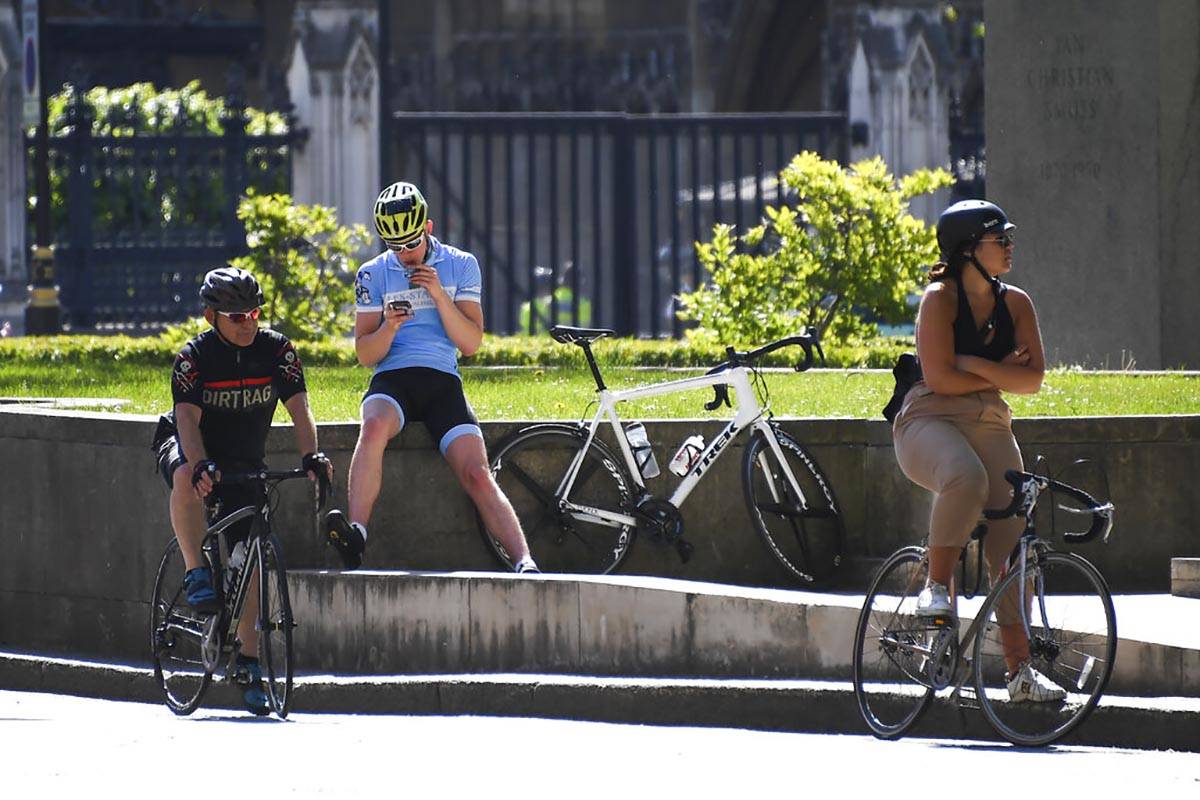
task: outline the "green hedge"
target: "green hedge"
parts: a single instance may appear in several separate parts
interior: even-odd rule
[[[171,363],[180,344],[165,337],[150,337],[65,335],[49,337],[17,337],[0,339],[0,370],[6,364],[91,364],[114,360],[138,365],[161,366]],[[603,365],[622,366],[700,367],[717,363],[724,359],[722,348],[683,341],[622,338],[598,341],[593,348]],[[556,343],[547,336],[487,336],[481,349],[474,357],[462,359],[463,366],[584,366],[582,351],[577,347]],[[881,338],[867,344],[831,346],[826,349],[826,367],[890,367],[898,354],[913,347],[911,339]],[[347,338],[314,342],[296,342],[306,365],[320,366],[353,365],[356,361],[352,344]],[[762,362],[767,366],[791,366],[798,358],[800,350],[788,348],[772,354]]]

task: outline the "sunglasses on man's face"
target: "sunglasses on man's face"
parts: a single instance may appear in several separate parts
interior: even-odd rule
[[[389,245],[390,249],[397,252],[402,251],[413,251],[419,248],[424,242],[424,234],[421,234],[415,239],[409,242],[400,244]]]
[[[246,312],[229,312],[219,311],[218,313],[228,318],[233,324],[241,324],[249,320],[257,320],[261,312],[261,308],[256,308]]]

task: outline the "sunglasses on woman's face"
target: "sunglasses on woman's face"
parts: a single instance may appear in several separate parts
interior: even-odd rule
[[[249,320],[257,320],[261,312],[261,308],[256,308],[246,312],[229,312],[219,311],[218,313],[226,317],[234,324],[241,324]]]
[[[394,251],[413,251],[419,248],[424,242],[424,234],[420,234],[416,239],[406,243],[393,245],[389,245],[390,249]]]
[[[986,243],[994,243],[1004,248],[1015,245],[1015,239],[1013,235],[1007,234],[995,238],[982,240]]]

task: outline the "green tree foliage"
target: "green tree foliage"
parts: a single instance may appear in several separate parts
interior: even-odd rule
[[[249,253],[230,262],[253,273],[261,283],[265,298],[264,315],[273,328],[294,339],[309,340],[343,334],[353,326],[353,277],[357,267],[356,256],[371,242],[370,236],[365,226],[357,225],[349,228],[339,225],[334,209],[319,205],[298,205],[286,194],[258,194],[252,190],[239,202],[238,217],[246,228]]]
[[[90,164],[94,192],[93,229],[119,239],[130,236],[132,231],[173,233],[190,241],[203,241],[208,232],[219,229],[227,190],[240,195],[246,187],[224,187],[225,174],[220,160],[180,163],[180,151],[169,143],[161,146],[158,159],[134,160],[132,148],[121,141],[147,135],[175,137],[220,136],[237,119],[222,97],[209,97],[197,80],[180,89],[156,89],[150,82],[116,88],[98,87],[82,92],[70,83],[47,100],[49,129],[53,151],[62,155],[70,151],[69,143],[83,124],[90,136],[102,138]],[[65,189],[71,161],[59,155],[51,160],[52,226],[60,238],[69,233]],[[286,170],[271,168],[268,152],[251,151],[246,170],[247,182],[262,192],[283,191],[288,186]],[[287,120],[280,114],[247,107],[244,111],[245,132],[250,136],[287,133]],[[31,212],[37,202],[32,180],[28,203]]]
[[[699,323],[689,336],[741,345],[753,345],[796,333],[806,327],[816,330],[823,340],[846,343],[878,335],[877,322],[900,323],[912,318],[907,298],[917,287],[923,267],[937,260],[936,232],[908,213],[910,199],[953,184],[952,174],[942,169],[917,171],[897,181],[879,157],[844,167],[808,151],[795,157],[780,175],[791,203],[766,209],[766,220],[739,238],[729,225],[716,225],[712,241],[697,244],[698,257],[712,278],[704,287],[681,297],[680,319]]]
[[[553,301],[557,304],[557,319],[550,325],[574,325],[575,321],[572,317],[573,292],[569,286],[559,286],[554,291]],[[548,329],[546,322],[552,315],[552,298],[548,293],[535,298],[533,307],[536,311],[533,321],[533,334],[545,333]],[[591,323],[592,315],[591,301],[584,295],[579,301],[579,325],[588,327]],[[518,326],[522,333],[530,333],[530,302],[526,301],[520,305],[518,313]]]

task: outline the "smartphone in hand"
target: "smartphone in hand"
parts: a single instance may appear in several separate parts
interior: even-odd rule
[[[409,315],[413,314],[411,303],[406,300],[394,300],[389,302],[388,306],[389,310],[396,311],[401,311]]]

